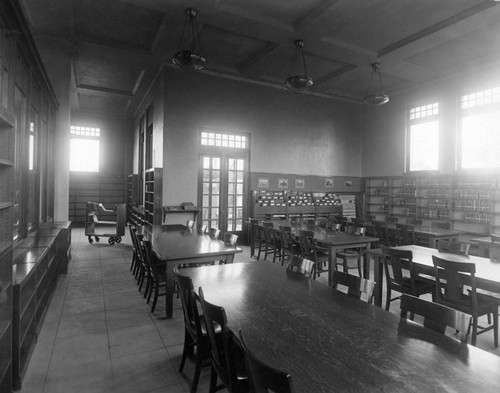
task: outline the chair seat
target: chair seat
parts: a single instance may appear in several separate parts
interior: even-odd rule
[[[394,283],[391,285],[393,289],[402,293],[407,293],[412,295],[417,296],[431,292],[435,289],[435,281],[423,278],[419,278],[414,280],[415,284],[415,293],[412,293],[411,283],[411,279],[408,277],[403,279],[402,283],[398,284]]]
[[[499,299],[483,294],[477,293],[478,305],[478,314],[479,316],[493,312],[497,312],[498,309]],[[464,296],[463,305],[460,304],[454,301],[452,302],[441,301],[442,304],[470,315],[471,311],[470,297],[465,295]]]

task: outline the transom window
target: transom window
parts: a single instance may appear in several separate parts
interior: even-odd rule
[[[439,103],[435,102],[429,104],[408,108],[407,157],[407,167],[408,171],[426,171],[438,169],[439,135]]]
[[[247,137],[244,135],[229,134],[215,131],[201,131],[201,145],[208,146],[231,148],[244,149],[248,148],[247,143]]]
[[[500,87],[493,88],[464,95],[461,98],[461,128],[459,142],[459,165],[461,169],[487,169],[500,168],[500,156],[497,149],[500,145]]]
[[[99,172],[100,148],[100,128],[76,126],[71,126],[70,131],[70,171],[93,172]]]

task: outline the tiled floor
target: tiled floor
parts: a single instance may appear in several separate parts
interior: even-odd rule
[[[109,245],[104,237],[100,243],[89,244],[82,229],[74,229],[72,236],[72,257],[67,275],[60,278],[23,382],[21,393],[84,393],[113,392],[119,393],[166,392],[189,392],[190,383],[194,370],[192,362],[187,362],[183,375],[177,372],[180,361],[184,336],[182,311],[178,298],[174,304],[174,319],[166,320],[161,300],[155,313],[151,314],[130,271],[131,251],[130,238],[126,236],[121,244]],[[478,346],[500,356],[500,350],[494,350],[491,333],[478,337]],[[198,391],[208,392],[209,368],[204,368]],[[243,247],[244,253],[237,255],[236,262],[250,260],[248,247]],[[390,311],[398,313],[399,303],[394,301]]]

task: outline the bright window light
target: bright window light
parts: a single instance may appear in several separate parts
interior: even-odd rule
[[[410,126],[409,136],[410,150],[409,170],[412,171],[438,170],[438,154],[439,132],[439,121],[431,121],[429,122],[415,124]]]
[[[100,152],[100,128],[80,127],[71,126],[70,153],[70,171],[91,172],[99,172]]]
[[[500,157],[499,153],[500,141],[500,130],[498,125],[500,124],[500,111],[496,112],[487,112],[464,117],[462,119],[461,157],[461,165],[463,169],[485,169],[500,168]]]

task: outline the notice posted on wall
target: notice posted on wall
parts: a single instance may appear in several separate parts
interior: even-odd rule
[[[356,216],[356,211],[355,196],[353,195],[342,195],[338,196],[340,197],[342,204],[342,213],[344,217],[353,218],[357,217]]]

